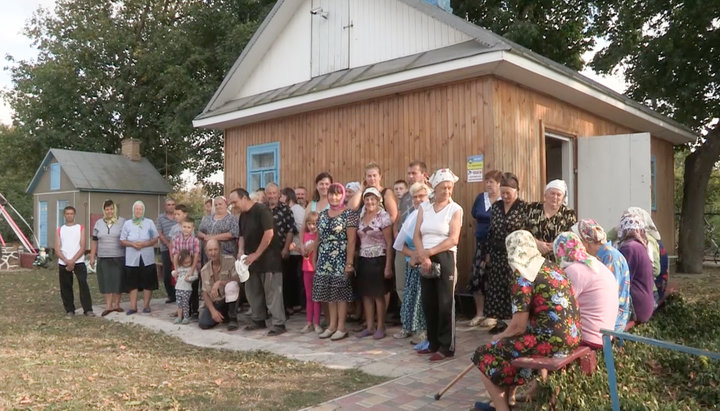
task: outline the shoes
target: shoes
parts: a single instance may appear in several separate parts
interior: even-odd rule
[[[237,320],[232,319],[228,321],[227,330],[230,331],[234,331],[238,329],[239,327],[237,321]],[[189,324],[189,320],[188,318],[188,322]]]
[[[375,332],[373,336],[374,339],[377,340],[385,338],[386,335],[384,330],[379,328],[375,331]]]
[[[114,309],[112,310],[104,310],[101,314],[102,317],[104,317],[108,315],[110,313],[115,311]]]
[[[174,303],[177,301],[174,299],[167,299],[165,302],[167,304]]]
[[[489,330],[488,329],[488,333],[493,334],[498,334],[502,332],[507,328],[507,324],[503,321],[499,321],[494,327]]]
[[[453,354],[444,354],[439,351],[434,353],[430,358],[429,356],[429,361],[432,362],[441,361],[447,358],[452,357],[455,355]]]
[[[147,314],[148,313],[152,312],[150,311],[152,310],[148,307],[144,307],[146,308],[143,308],[142,312]]]
[[[323,328],[318,324],[315,324],[314,327],[314,332],[319,335],[320,334],[323,332]]]
[[[393,334],[393,338],[398,339],[404,339],[410,337],[412,334],[412,332],[404,329],[403,328],[400,332]]]
[[[469,322],[469,326],[474,327],[476,327],[480,325],[486,318],[485,316],[476,316]]]
[[[199,313],[197,312],[193,312],[195,313],[191,313],[191,320],[195,322],[197,322],[199,317]]]
[[[318,335],[319,338],[322,339],[330,338],[336,331],[334,330],[327,329]]]
[[[314,331],[314,328],[312,324],[308,323],[300,330],[300,333],[305,334]]]
[[[137,309],[129,309],[126,311],[126,315],[132,315],[137,313]]]
[[[185,325],[191,324],[189,323],[191,322],[189,318],[183,318],[182,320],[182,324]]]
[[[332,341],[336,341],[341,340],[347,337],[348,336],[348,332],[347,331],[343,332],[338,330],[334,332],[330,338]]]
[[[275,336],[280,335],[286,332],[287,331],[285,326],[283,325],[276,325],[271,328],[267,334],[269,336]]]
[[[183,320],[184,319],[178,316],[175,320],[174,323],[175,324],[181,324]]]
[[[94,317],[97,315],[92,311],[88,311],[83,313],[85,314],[83,315],[90,317]]]
[[[119,312],[123,312],[124,310],[122,308],[118,307],[116,308],[112,311]]]
[[[427,340],[426,330],[424,330],[420,332],[416,332],[413,336],[410,341],[411,344],[415,345]]]
[[[75,312],[70,311],[66,313],[65,318],[69,319],[74,317],[75,316]]]
[[[497,409],[489,404],[491,403],[489,402],[477,402],[473,405],[475,410],[486,411],[494,411]]]
[[[265,329],[267,325],[263,322],[257,321],[253,321],[243,329],[246,331],[252,331],[260,329]]]
[[[172,318],[178,317],[178,313],[175,311],[172,312],[168,315]]]
[[[418,349],[417,354],[421,355],[432,354],[436,352],[428,348],[424,348],[426,349],[419,350]]]
[[[481,321],[478,325],[481,327],[494,327],[497,323],[497,319],[493,318],[485,318],[485,319]]]
[[[373,332],[367,329],[364,329],[355,335],[358,338],[364,338],[373,335]]]

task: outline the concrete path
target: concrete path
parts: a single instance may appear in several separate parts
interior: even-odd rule
[[[425,409],[471,409],[475,400],[487,400],[488,396],[473,369],[437,402],[433,396],[448,383],[469,364],[470,355],[477,346],[489,342],[490,336],[486,330],[468,327],[468,320],[457,322],[457,346],[455,358],[438,363],[429,363],[426,356],[416,355],[408,339],[400,340],[392,338],[392,334],[399,331],[399,327],[388,328],[387,337],[381,340],[374,340],[370,337],[361,339],[352,336],[336,342],[319,339],[314,333],[306,334],[298,333],[305,323],[305,314],[294,314],[287,322],[288,333],[273,337],[266,336],[267,330],[249,331],[240,330],[228,333],[223,324],[211,330],[200,330],[195,322],[188,325],[175,325],[170,315],[177,307],[173,304],[164,304],[164,300],[156,299],[151,302],[152,313],[127,316],[123,313],[110,313],[105,319],[122,323],[136,324],[177,337],[186,343],[198,346],[242,351],[263,350],[301,361],[314,361],[330,368],[343,369],[357,368],[369,374],[394,378],[388,382],[309,408],[319,410],[356,409],[402,409],[406,410]],[[95,312],[100,313],[104,308],[96,305]],[[350,329],[357,327],[358,323],[348,323]],[[122,307],[127,308],[127,303],[123,303]]]

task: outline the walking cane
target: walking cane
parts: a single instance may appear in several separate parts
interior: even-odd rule
[[[437,393],[435,394],[434,399],[436,400],[440,400],[440,399],[444,393],[448,391],[451,387],[466,375],[472,368],[477,367],[472,363],[469,365],[462,371],[448,384],[441,390]]]

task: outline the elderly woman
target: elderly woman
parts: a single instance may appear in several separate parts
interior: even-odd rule
[[[505,242],[505,238],[512,232],[523,228],[525,224],[525,215],[526,203],[518,197],[519,184],[516,176],[511,173],[503,173],[500,179],[500,192],[502,201],[493,203],[491,210],[491,219],[488,234],[487,254],[485,260],[487,265],[484,307],[484,314],[487,318],[479,324],[484,327],[493,327],[488,331],[492,334],[496,334],[504,330],[508,325],[502,320],[511,318],[510,283],[512,279],[512,269],[508,263]]]
[[[318,338],[329,338],[334,341],[348,337],[345,325],[347,310],[347,302],[353,301],[353,294],[351,277],[354,271],[354,258],[357,228],[358,224],[358,213],[345,207],[344,199],[345,193],[344,188],[341,184],[333,183],[327,190],[327,198],[330,208],[321,212],[318,222],[317,262],[314,269],[312,301],[328,302],[329,320],[329,326]]]
[[[124,285],[130,294],[130,307],[126,312],[127,316],[137,313],[137,299],[138,289],[143,290],[143,313],[151,313],[150,302],[152,295],[152,291],[158,289],[158,280],[155,263],[154,246],[158,241],[159,234],[153,221],[144,217],[146,207],[142,201],[137,201],[133,204],[132,211],[133,218],[124,222],[120,236],[120,244],[125,247],[125,272]]]
[[[582,331],[581,345],[585,345],[596,350],[602,348],[602,338],[601,329],[613,329],[617,318],[618,308],[618,301],[617,284],[613,275],[608,268],[593,256],[588,254],[579,236],[572,232],[563,232],[556,239],[553,246],[553,251],[558,263],[571,281],[580,312]]]
[[[462,224],[463,208],[453,201],[452,196],[454,185],[459,179],[450,169],[444,168],[436,171],[430,179],[434,192],[434,203],[424,203],[419,207],[414,236],[414,244],[417,251],[416,264],[418,262],[422,271],[421,286],[421,300],[427,323],[428,348],[418,351],[419,354],[432,354],[429,361],[438,361],[454,356],[455,346],[454,291],[457,278],[456,253]]]
[[[618,249],[626,259],[629,267],[631,284],[630,289],[634,320],[638,322],[647,322],[652,316],[655,306],[655,301],[653,293],[654,284],[653,271],[653,264],[648,255],[647,246],[648,242],[645,230],[644,221],[633,214],[623,214],[618,230]]]
[[[543,255],[547,256],[551,254],[553,250],[553,242],[559,233],[570,230],[572,226],[578,221],[574,210],[567,207],[567,184],[562,180],[553,180],[545,186],[544,197],[544,201],[540,202],[535,202],[528,204],[526,218],[526,230],[531,232],[536,239],[538,248]]]
[[[484,255],[486,254],[487,240],[491,217],[491,207],[500,197],[500,178],[502,173],[496,170],[489,170],[485,175],[485,191],[477,196],[473,205],[471,213],[476,220],[476,229],[475,233],[476,243],[476,251],[472,269],[472,275],[470,283],[469,290],[473,294],[476,310],[476,315],[470,322],[470,326],[478,326],[485,318],[483,311],[486,280]]]
[[[120,241],[120,236],[125,219],[117,216],[117,207],[112,200],[106,200],[103,204],[103,218],[96,221],[93,229],[90,256],[90,265],[96,267],[99,290],[105,297],[106,307],[101,316],[105,316],[112,312],[123,312],[119,305],[122,290],[122,281],[125,251]]]
[[[667,286],[669,265],[667,253],[661,239],[660,234],[649,212],[639,207],[629,207],[624,213],[635,215],[644,222],[646,235],[648,242],[648,253],[653,265],[654,287],[654,295],[656,302],[664,298],[665,290]]]
[[[202,248],[205,249],[205,244],[211,239],[215,239],[220,243],[221,253],[227,255],[236,256],[238,251],[238,242],[239,232],[238,219],[228,212],[228,202],[224,196],[219,196],[214,199],[213,204],[214,212],[209,216],[203,217],[199,226],[197,236],[202,242]]]
[[[512,268],[513,278],[511,287],[513,316],[510,325],[501,333],[494,336],[491,343],[478,347],[471,359],[482,373],[481,379],[491,398],[496,410],[509,410],[509,400],[513,387],[524,384],[532,377],[532,369],[516,369],[511,364],[512,359],[522,356],[559,356],[566,355],[577,346],[581,339],[579,310],[570,282],[562,269],[542,256],[537,247],[534,236],[529,232],[523,230],[514,232],[507,236],[506,243],[509,264]],[[476,403],[476,409],[494,409],[487,403]]]
[[[589,219],[583,219],[573,226],[573,230],[579,235],[588,253],[595,257],[605,265],[614,276],[618,287],[618,312],[614,328],[617,331],[624,331],[630,316],[631,311],[630,290],[630,274],[627,262],[624,256],[608,242],[606,234],[602,227],[595,220]]]
[[[426,322],[424,313],[421,306],[420,270],[418,266],[411,265],[411,261],[417,259],[417,253],[413,241],[419,206],[428,200],[428,185],[418,182],[412,184],[409,190],[412,197],[414,210],[407,216],[400,229],[393,245],[394,249],[405,256],[405,283],[402,293],[401,317],[402,329],[399,333],[394,334],[393,337],[398,339],[407,338],[415,334],[413,341],[421,342],[426,340]]]
[[[387,289],[385,282],[392,277],[392,222],[388,213],[381,208],[382,200],[380,192],[374,187],[365,188],[363,195],[364,206],[361,213],[357,232],[359,244],[359,253],[356,284],[358,292],[362,298],[367,327],[356,336],[362,338],[372,335],[374,339],[381,339],[385,337],[385,315],[386,311],[385,296]]]

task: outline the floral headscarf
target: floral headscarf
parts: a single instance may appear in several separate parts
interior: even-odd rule
[[[645,232],[645,227],[644,220],[642,217],[632,214],[625,213],[621,218],[617,233],[618,241],[621,244],[626,241],[633,238],[639,240],[643,245],[647,245],[647,240]]]
[[[660,234],[651,217],[650,213],[644,209],[639,207],[629,207],[625,212],[625,214],[631,214],[636,216],[640,218],[644,224],[644,227],[646,234],[651,236],[655,239],[659,241],[661,238]]]
[[[133,203],[132,209],[131,207],[132,223],[138,226],[142,226],[142,223],[144,219],[144,216],[146,208],[144,202],[140,200],[138,200]],[[143,212],[141,217],[136,219],[134,211],[136,205],[141,205],[142,207]]]
[[[545,259],[537,248],[535,239],[529,231],[523,230],[518,230],[509,234],[506,238],[506,246],[508,254],[508,262],[511,268],[519,272],[521,276],[529,281],[534,281]]]
[[[607,242],[607,235],[602,227],[594,219],[582,219],[572,228],[575,233],[579,235],[582,240],[591,243],[599,243],[603,244]]]
[[[553,244],[553,251],[557,261],[561,268],[565,268],[573,263],[578,262],[585,264],[596,272],[598,267],[596,264],[600,262],[592,256],[588,254],[579,236],[572,232],[563,232],[556,238]]]
[[[459,177],[454,174],[449,168],[444,168],[436,171],[430,178],[430,182],[433,189],[438,185],[443,182],[448,181],[453,183],[453,184],[459,181]]]

